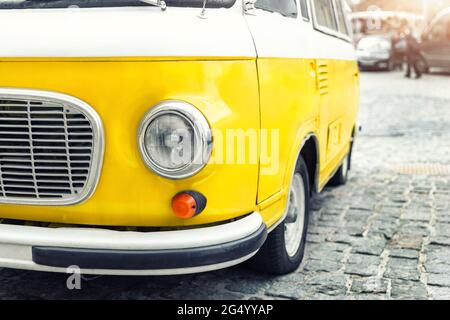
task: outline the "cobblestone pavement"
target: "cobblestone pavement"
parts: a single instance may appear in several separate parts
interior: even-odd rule
[[[313,200],[314,213],[312,217],[305,260],[297,273],[277,278],[256,274],[241,266],[206,274],[170,277],[91,277],[82,282],[82,290],[70,291],[66,289],[66,276],[4,269],[0,271],[0,298],[63,299],[79,298],[90,299],[356,299],[450,299],[450,75],[429,75],[419,81],[404,79],[400,73],[365,73],[362,77],[362,105],[360,118],[363,129],[356,146],[352,176],[347,186],[328,190]]]

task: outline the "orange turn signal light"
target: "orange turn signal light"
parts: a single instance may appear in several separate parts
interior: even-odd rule
[[[193,191],[186,191],[178,194],[172,199],[172,209],[174,213],[178,218],[185,219],[189,219],[194,217],[199,214],[205,209],[206,205],[206,198],[201,194],[197,192]]]

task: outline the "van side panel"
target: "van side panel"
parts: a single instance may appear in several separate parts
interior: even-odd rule
[[[317,96],[319,100],[320,116],[319,126],[320,146],[320,162],[319,189],[323,188],[349,150],[351,134],[354,128],[359,107],[359,73],[357,64],[354,54],[354,49],[351,43],[323,33],[313,29],[315,47],[314,49],[317,55],[316,64],[317,90]]]
[[[266,171],[265,161],[267,154],[262,154],[258,198],[258,202],[269,212],[271,208],[265,203],[270,203],[276,212],[269,213],[281,218],[284,210],[280,210],[280,202],[286,204],[289,185],[295,162],[304,139],[312,134],[319,140],[320,157],[319,190],[327,182],[349,150],[351,132],[356,121],[358,80],[357,67],[352,44],[342,39],[327,35],[314,29],[311,21],[305,21],[301,18],[290,18],[257,9],[253,14],[246,17],[255,42],[258,58],[258,68],[261,103],[261,128],[279,132],[279,153],[277,171]],[[266,141],[261,140],[261,150],[265,150]]]
[[[257,48],[261,107],[261,130],[266,130],[269,137],[277,136],[278,147],[273,150],[266,150],[265,146],[272,147],[272,141],[261,141],[262,150],[266,152],[261,156],[261,171],[259,184],[258,203],[262,202],[286,188],[284,179],[295,144],[299,145],[302,141],[296,141],[300,130],[306,123],[316,121],[318,117],[318,110],[313,101],[316,92],[314,78],[311,74],[314,70],[314,60],[301,52],[308,53],[309,39],[309,24],[303,23],[296,19],[286,18],[280,15],[258,10],[255,16],[246,16]],[[305,136],[309,132],[304,132]]]
[[[329,88],[326,93],[319,94],[321,113],[319,129],[320,135],[325,143],[321,144],[320,149],[321,159],[319,181],[318,185],[320,190],[323,188],[349,151],[353,131],[355,127],[357,117],[359,100],[358,84],[359,82],[357,64],[351,61],[333,60],[328,60],[327,63],[330,74],[328,80]],[[324,63],[322,59],[320,63]]]

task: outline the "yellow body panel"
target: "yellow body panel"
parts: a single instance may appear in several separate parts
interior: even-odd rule
[[[260,78],[261,114],[261,128],[279,131],[279,150],[278,171],[274,174],[262,174],[260,178],[258,200],[262,202],[277,193],[286,189],[288,185],[284,178],[288,171],[293,158],[297,158],[300,145],[309,132],[317,132],[317,126],[314,122],[318,119],[318,108],[312,103],[315,96],[313,83],[313,79],[308,71],[310,61],[302,59],[258,59],[258,67]]]
[[[287,192],[298,154],[306,137],[313,135],[317,138],[319,145],[320,170],[317,184],[320,190],[328,181],[349,151],[352,132],[355,126],[358,109],[359,98],[358,67],[355,61],[302,59],[259,59],[258,64],[260,79],[261,113],[261,125],[263,129],[279,130],[280,134],[279,161],[279,169],[277,174],[271,175],[260,175],[258,198],[259,202],[270,201],[274,194],[280,193],[284,195],[281,200],[284,208],[287,200]],[[278,219],[282,217],[283,212],[267,213],[268,216],[275,214]]]
[[[82,204],[64,207],[0,205],[0,218],[78,224],[121,226],[154,226],[163,227],[207,224],[232,219],[259,210],[269,228],[283,218],[292,171],[304,138],[314,134],[319,141],[320,161],[319,188],[323,187],[349,150],[351,135],[355,125],[358,102],[358,78],[356,61],[320,61],[312,59],[206,59],[195,58],[171,59],[117,59],[62,59],[58,60],[28,59],[3,60],[0,64],[0,87],[24,88],[59,92],[77,97],[91,105],[99,114],[104,126],[106,147],[103,167],[97,189],[91,198]],[[165,99],[179,99],[192,103],[206,116],[213,130],[237,129],[241,130],[260,129],[279,130],[279,154],[277,171],[270,174],[263,174],[259,163],[209,164],[197,175],[186,180],[176,181],[161,178],[147,168],[141,158],[137,143],[137,131],[144,114],[154,105]],[[209,201],[205,212],[192,220],[179,220],[173,214],[170,207],[171,198],[181,190],[195,190],[203,193]],[[319,69],[325,63],[329,78],[322,82],[318,78],[324,71]],[[213,156],[221,151],[214,145]],[[263,145],[258,142],[257,151],[267,151],[258,149]],[[323,82],[328,86],[324,92]]]
[[[357,116],[359,108],[359,70],[356,62],[352,61],[347,61],[319,60],[316,65],[325,64],[328,66],[328,89],[326,94],[320,94],[320,86],[318,86],[319,93],[320,117],[319,135],[320,145],[320,172],[318,185],[320,190],[323,188],[349,151],[351,139],[355,129]],[[317,69],[320,74],[320,68]]]
[[[97,190],[89,200],[82,204],[64,207],[49,207],[0,205],[1,217],[36,221],[119,226],[176,226],[209,223],[231,219],[254,211],[256,207],[258,172],[258,163],[245,165],[208,165],[198,176],[182,181],[173,181],[159,177],[147,168],[141,158],[137,143],[138,128],[145,113],[154,105],[165,99],[180,99],[191,103],[199,108],[207,118],[212,128],[222,130],[229,128],[244,129],[259,128],[259,103],[255,62],[251,60],[231,61],[84,61],[21,61],[17,62],[7,61],[0,63],[0,87],[11,87],[55,91],[74,96],[90,104],[99,114],[104,126],[106,147],[103,167]],[[176,193],[190,188],[203,193],[208,199],[208,206],[204,213],[192,220],[178,220],[171,211],[171,199]]]

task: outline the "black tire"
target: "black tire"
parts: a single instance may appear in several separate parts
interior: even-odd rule
[[[340,166],[338,170],[332,178],[328,184],[328,186],[335,187],[343,186],[347,183],[349,172],[351,168],[352,151],[352,147],[349,153],[346,157],[343,164]]]
[[[390,72],[395,70],[395,64],[393,60],[389,60],[388,63],[388,67],[387,65],[386,71],[389,71]]]
[[[425,74],[429,74],[430,73],[430,69],[425,59],[423,58],[421,58],[418,63],[418,67],[421,73]]]
[[[284,275],[293,272],[299,268],[304,256],[309,220],[310,200],[310,188],[308,170],[303,158],[300,158],[297,165],[295,172],[300,174],[303,180],[305,205],[303,232],[299,246],[295,254],[291,256],[288,253],[285,240],[285,220],[269,234],[265,243],[259,252],[249,262],[249,266],[256,271],[274,275]]]

